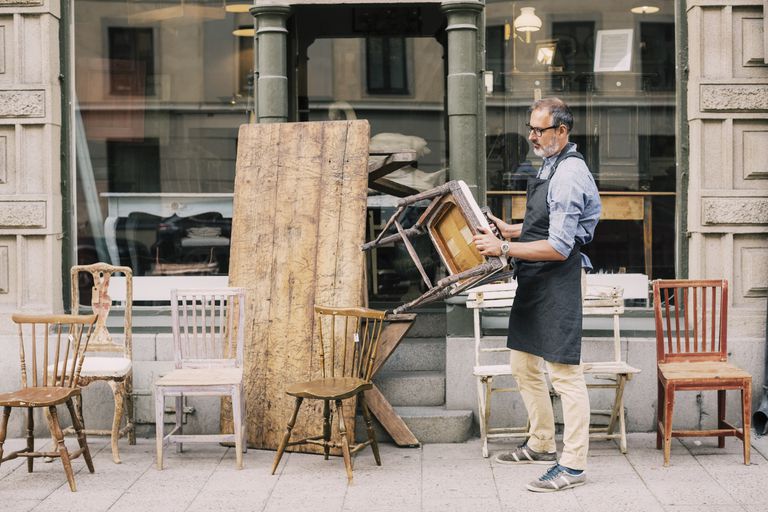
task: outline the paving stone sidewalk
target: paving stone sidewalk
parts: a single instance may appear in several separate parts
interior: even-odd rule
[[[37,458],[34,473],[28,474],[25,461],[18,459],[0,465],[0,511],[24,511],[167,511],[362,511],[366,512],[451,511],[566,511],[573,512],[628,511],[765,512],[768,508],[768,438],[753,439],[752,464],[748,467],[741,464],[741,443],[729,437],[723,450],[717,448],[715,438],[674,440],[670,468],[662,467],[662,452],[655,450],[655,434],[631,434],[628,453],[623,456],[612,442],[592,442],[587,485],[558,493],[536,494],[525,490],[525,484],[540,475],[547,466],[530,465],[520,466],[499,465],[481,456],[480,443],[476,439],[463,444],[430,444],[414,450],[381,445],[383,467],[376,467],[370,449],[356,456],[353,483],[348,485],[341,458],[324,461],[320,455],[286,454],[276,476],[269,475],[274,451],[249,450],[245,457],[246,468],[236,471],[233,450],[215,445],[188,445],[183,454],[167,451],[165,470],[157,471],[154,465],[154,440],[140,439],[135,447],[121,441],[122,465],[112,464],[108,439],[92,437],[90,441],[97,473],[90,475],[81,459],[74,461],[78,492],[70,493],[60,461],[46,464]],[[15,438],[5,443],[6,452],[23,446],[25,441]],[[511,445],[496,443],[490,446],[493,451],[508,449]],[[73,439],[67,439],[68,446],[77,444]]]

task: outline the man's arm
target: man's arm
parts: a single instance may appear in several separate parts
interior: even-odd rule
[[[555,250],[548,240],[540,240],[529,242],[511,242],[507,256],[513,257],[524,260],[535,261],[563,261],[568,258]],[[479,233],[473,236],[473,240],[479,252],[485,256],[501,256],[501,243],[503,242],[483,227],[478,227]]]

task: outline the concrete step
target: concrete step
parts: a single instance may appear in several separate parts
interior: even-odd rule
[[[415,311],[417,315],[415,322],[407,334],[408,338],[429,338],[440,337],[444,338],[447,334],[446,319],[446,314],[444,309],[437,311]]]
[[[473,435],[473,412],[469,410],[446,410],[444,406],[416,407],[399,406],[395,409],[420,443],[463,443]],[[365,424],[362,416],[358,415],[355,425],[356,438],[361,441],[367,437]],[[374,429],[377,440],[384,442],[392,442],[391,438],[374,418]]]
[[[403,340],[382,368],[381,372],[404,371],[445,371],[446,340],[444,338],[407,338]]]
[[[436,406],[445,404],[445,373],[440,371],[392,371],[379,373],[374,379],[374,381],[382,393],[393,406]]]

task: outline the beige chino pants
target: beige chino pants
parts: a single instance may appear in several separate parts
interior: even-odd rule
[[[524,352],[511,350],[511,366],[527,411],[530,422],[530,437],[526,444],[533,450],[539,452],[556,452],[554,414],[544,370],[545,365],[554,389],[560,396],[563,410],[564,428],[562,453],[559,459],[560,464],[572,469],[586,470],[589,439],[590,405],[586,384],[581,365],[572,365],[548,362],[537,356]],[[586,277],[582,270],[582,297],[586,294]]]

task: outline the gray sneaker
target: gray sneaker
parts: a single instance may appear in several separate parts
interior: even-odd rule
[[[500,464],[551,464],[556,461],[556,452],[537,452],[528,447],[526,442],[512,451],[499,454],[495,457],[495,461]]]
[[[577,474],[573,474],[572,470],[556,463],[543,475],[539,479],[529,483],[526,487],[529,491],[538,492],[554,492],[579,486],[586,483],[586,471],[581,471]]]

